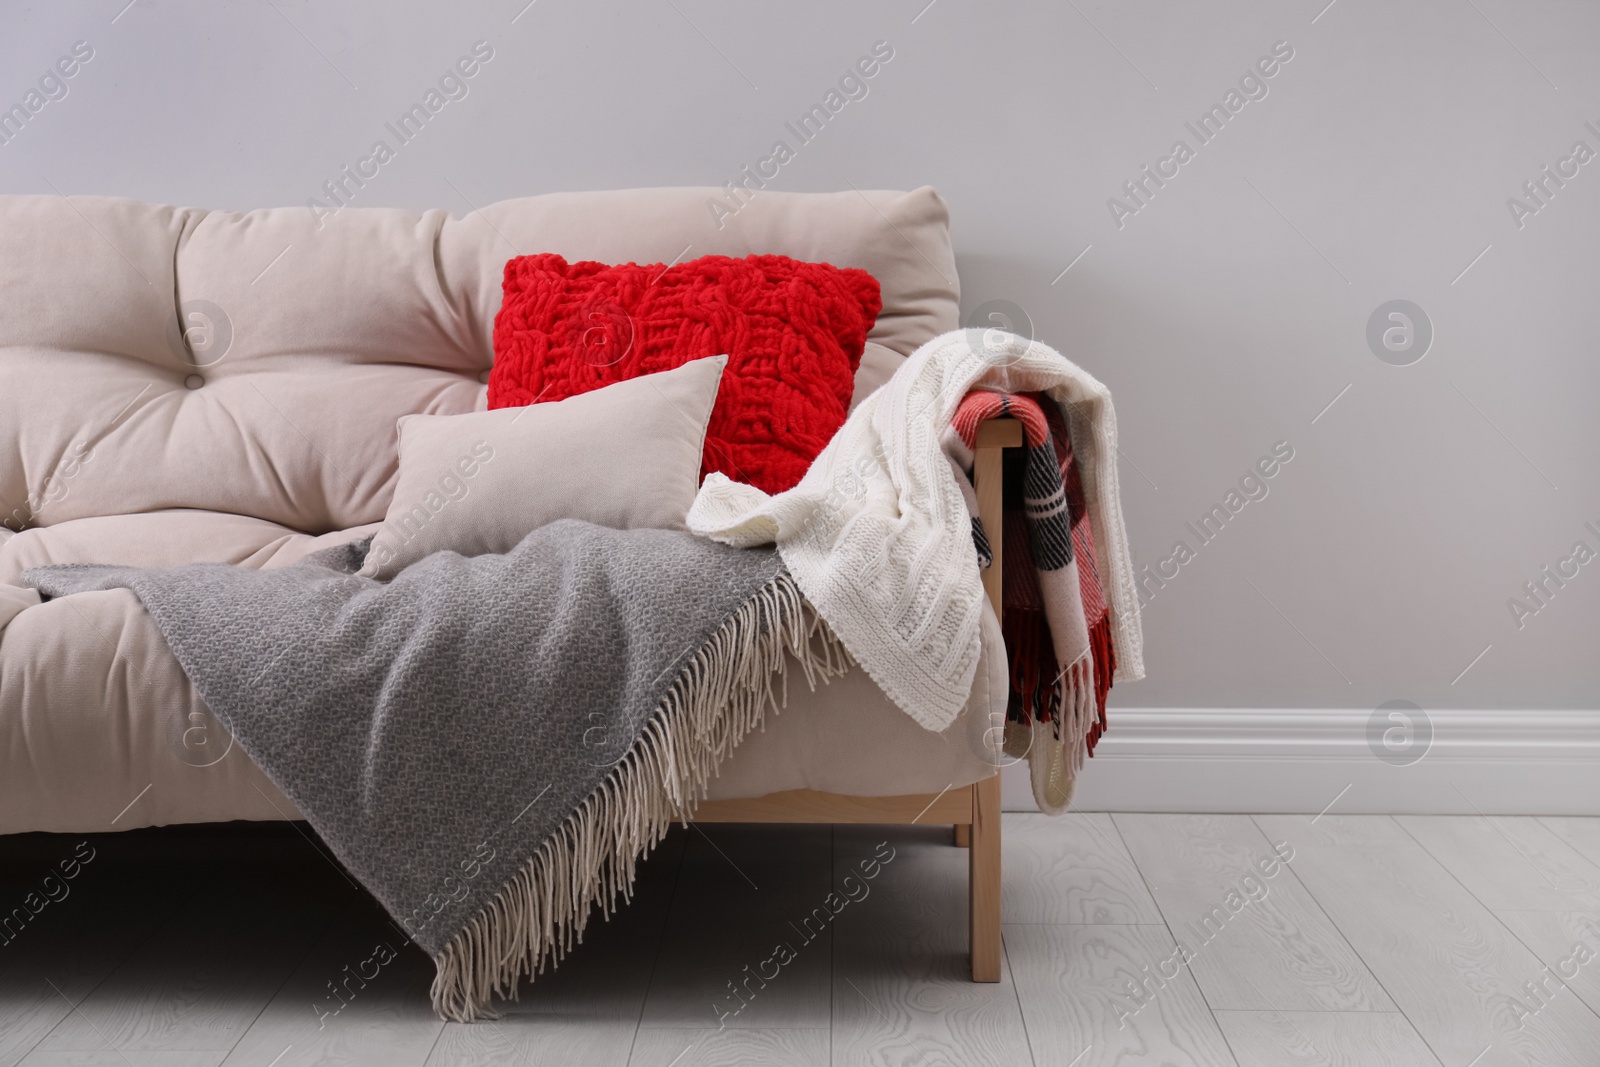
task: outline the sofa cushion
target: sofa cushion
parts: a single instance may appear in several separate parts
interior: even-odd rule
[[[453,416],[408,416],[400,420],[400,473],[394,501],[376,534],[360,575],[387,580],[432,553],[447,549],[465,556],[509,552],[536,528],[567,517],[617,529],[682,529],[699,485],[702,445],[727,359],[718,355],[555,402]]]
[[[9,585],[0,584],[0,631],[4,630],[11,620],[25,609],[39,604],[42,600],[36,590]]]
[[[532,404],[540,397],[557,400],[642,374],[666,370],[689,360],[726,352],[728,366],[706,436],[703,472],[719,472],[773,494],[792,488],[845,420],[867,333],[882,307],[878,283],[867,272],[778,256],[702,257],[678,265],[569,263],[555,254],[515,258],[506,265],[503,304],[494,329],[496,359],[489,385],[489,407]]]
[[[135,594],[122,589],[62,597],[21,611],[0,635],[0,832],[126,829],[179,822],[296,817],[296,811],[210,714]]]
[[[257,569],[291,565],[310,553],[371,534],[374,524],[315,538],[260,519],[194,510],[171,510],[134,515],[86,518],[28,530],[0,540],[0,769],[0,833],[61,829],[116,829],[215,819],[266,819],[299,817],[290,803],[230,738],[195,691],[138,598],[129,590],[102,591],[39,603],[36,591],[16,584],[25,569],[51,563],[119,562],[152,567],[219,561]]]
[[[457,220],[444,212],[349,208],[319,221],[305,208],[274,208],[241,214],[92,197],[0,196],[0,382],[0,524],[16,529],[88,517],[190,508],[254,517],[302,532],[327,533],[381,520],[394,491],[397,419],[406,414],[452,414],[482,409],[504,264],[513,255],[552,251],[573,260],[669,262],[694,255],[772,253],[866,269],[881,283],[884,307],[868,338],[856,395],[876,386],[915,347],[957,324],[957,292],[945,207],[933,190],[812,195],[763,192],[735,215],[716,222],[706,203],[722,191],[690,188],[551,195],[499,202]]]
[[[933,190],[815,195],[764,192],[720,223],[706,207],[723,190],[702,188],[560,194],[505,201],[464,216],[354,207],[319,220],[302,207],[233,213],[94,197],[0,196],[0,518],[0,587],[0,832],[115,829],[212,819],[285,817],[294,810],[235,745],[211,763],[223,740],[137,599],[125,589],[44,602],[14,584],[23,569],[45,563],[88,562],[161,566],[202,560],[275,567],[372,531],[394,495],[399,417],[483,411],[504,262],[512,256],[545,250],[576,260],[669,262],[696,255],[774,253],[868,270],[881,284],[884,308],[867,339],[854,399],[876,389],[913,348],[956,326],[958,295],[945,206]],[[881,709],[908,732],[906,743],[941,745],[882,698]],[[868,750],[857,774],[870,779],[877,756]]]
[[[258,569],[293,564],[311,553],[373,533],[376,523],[326,535],[310,536],[272,522],[229,514],[191,510],[167,510],[134,515],[83,518],[47,527],[33,527],[0,542],[0,585],[18,586],[22,572],[32,567],[58,563],[99,563],[157,567],[196,562],[220,562]]]
[[[200,699],[134,592],[120,589],[62,597],[20,612],[0,638],[0,832],[94,832],[178,823],[301,818],[296,808],[248,757]],[[993,614],[985,611],[985,649],[972,699],[960,717],[942,734],[926,731],[907,717],[859,669],[811,691],[797,669],[791,672],[787,708],[741,744],[708,789],[714,799],[760,796],[773,791],[804,788],[869,795],[932,793],[978,780],[994,770],[981,754],[987,723],[1004,719],[1006,667]]]

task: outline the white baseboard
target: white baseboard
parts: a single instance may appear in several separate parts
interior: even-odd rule
[[[1369,709],[1331,709],[1112,708],[1111,728],[1079,778],[1075,811],[1262,813],[1301,813],[1490,814],[1600,814],[1600,711],[1427,711],[1424,719],[1390,719]],[[1006,810],[1036,810],[1023,765],[1006,768],[1002,800]],[[1431,727],[1432,736],[1423,755],[1420,737]]]

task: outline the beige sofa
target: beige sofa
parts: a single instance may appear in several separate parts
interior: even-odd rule
[[[17,583],[26,567],[63,561],[164,565],[203,560],[272,568],[369,531],[384,515],[396,479],[396,420],[407,413],[455,413],[483,409],[503,263],[513,255],[552,250],[572,260],[671,262],[706,254],[776,253],[868,269],[881,283],[884,305],[857,378],[857,399],[878,386],[917,345],[957,325],[957,284],[945,206],[931,188],[905,193],[761,194],[719,225],[707,205],[722,189],[674,189],[550,195],[501,202],[467,214],[348,208],[318,222],[305,207],[221,213],[91,197],[0,197],[0,534],[0,832],[109,830],[185,822],[297,818],[298,813],[209,714],[130,590],[99,592],[44,603]],[[991,612],[975,695],[962,719],[943,734],[930,734],[893,706],[860,671],[814,693],[791,689],[789,708],[738,750],[711,791],[722,802],[796,789],[877,798],[942,792],[992,777],[983,732],[1005,701],[1005,659]],[[760,811],[722,806],[730,819]]]

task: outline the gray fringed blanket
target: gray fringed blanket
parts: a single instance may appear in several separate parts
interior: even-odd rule
[[[515,995],[518,981],[566,952],[596,903],[608,911],[630,889],[637,860],[697,801],[711,772],[774,703],[791,653],[811,680],[844,670],[844,654],[808,609],[774,550],[732,549],[674,531],[614,531],[571,520],[541,527],[506,555],[434,554],[386,583],[356,576],[367,542],[324,551],[295,566],[258,572],[214,563],[159,569],[58,564],[29,570],[23,579],[49,597],[122,586],[137,593],[205,702],[344,862],[438,965],[432,999],[441,1016],[464,1021],[492,1015],[492,995]]]

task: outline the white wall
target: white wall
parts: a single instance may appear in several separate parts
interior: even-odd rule
[[[1456,709],[1594,709],[1600,696],[1600,563],[1586,566],[1519,630],[1506,602],[1580,540],[1600,551],[1600,466],[1596,460],[1600,162],[1587,166],[1519,229],[1506,201],[1580,139],[1600,152],[1599,6],[1503,0],[1240,0],[1234,3],[901,1],[778,5],[679,0],[359,4],[98,0],[90,5],[8,4],[0,20],[0,102],[18,101],[55,60],[86,39],[95,55],[0,153],[0,191],[111,194],[232,209],[305,202],[480,39],[495,49],[463,100],[453,102],[363,190],[358,203],[465,210],[500,198],[567,189],[723,182],[754,161],[876,41],[889,41],[895,57],[775,181],[792,191],[937,185],[953,209],[966,312],[999,299],[1024,308],[1033,330],[1111,385],[1120,415],[1127,520],[1139,562],[1155,564],[1182,538],[1199,551],[1147,606],[1149,680],[1114,691],[1119,707],[1370,708],[1393,699]],[[1294,57],[1145,207],[1116,226],[1106,203],[1145,163],[1155,164],[1187,128],[1280,41]],[[1364,339],[1369,315],[1397,297],[1422,306],[1436,331],[1430,352],[1410,367],[1380,362]],[[1281,440],[1295,457],[1210,545],[1185,528]]]

